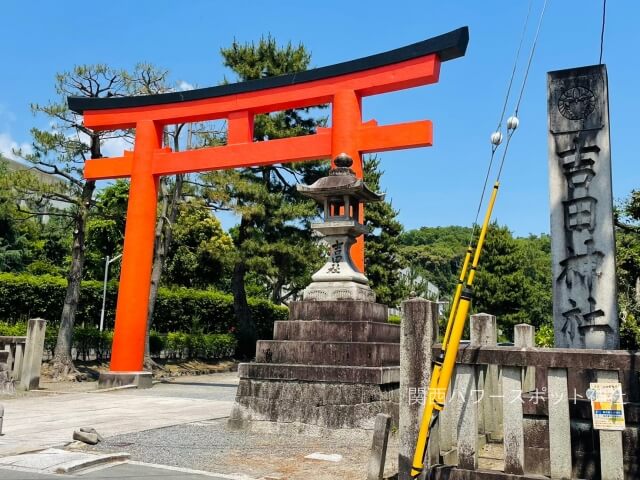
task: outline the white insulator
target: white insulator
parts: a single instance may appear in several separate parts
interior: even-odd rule
[[[496,146],[501,144],[502,140],[502,133],[499,131],[495,131],[497,132],[492,133],[491,138],[491,143]]]
[[[519,120],[516,116],[512,116],[507,119],[507,129],[510,130],[514,130],[518,128],[519,124]]]

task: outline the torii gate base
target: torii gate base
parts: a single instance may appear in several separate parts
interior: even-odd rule
[[[154,239],[159,178],[164,175],[333,158],[344,152],[353,159],[356,175],[362,179],[362,153],[428,146],[432,145],[432,126],[430,121],[417,121],[401,124],[380,126],[374,121],[362,122],[362,97],[369,96],[438,82],[441,63],[464,55],[468,41],[468,29],[464,27],[446,34],[391,51],[351,61],[298,73],[190,91],[135,97],[88,98],[72,97],[67,100],[72,111],[83,114],[85,126],[94,130],[135,129],[135,149],[119,158],[93,159],[86,162],[84,176],[92,180],[131,177],[110,373],[101,375],[101,386],[130,383],[147,387],[149,374],[142,372]],[[255,115],[324,104],[332,105],[332,123],[330,128],[321,128],[313,135],[266,141],[254,141],[253,122]],[[227,145],[174,153],[162,145],[163,130],[167,125],[210,120],[226,119],[228,124]],[[352,257],[359,270],[364,272],[364,242],[361,236],[353,248]]]

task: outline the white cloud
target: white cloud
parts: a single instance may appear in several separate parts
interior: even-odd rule
[[[14,154],[14,150],[21,150],[27,154],[32,152],[32,148],[31,145],[25,142],[20,144],[13,139],[10,134],[6,133],[0,133],[0,154],[5,157],[14,160],[18,157]]]
[[[195,87],[191,84],[183,80],[182,80],[178,82],[178,89],[181,91],[193,90],[194,88]]]
[[[133,147],[132,143],[127,139],[122,137],[117,137],[113,138],[108,138],[102,141],[101,146],[101,153],[103,157],[120,157],[124,155],[124,150],[131,150]],[[90,140],[89,136],[83,132],[78,132],[78,137],[83,143],[89,144]]]
[[[101,148],[101,152],[104,157],[119,157],[124,155],[124,150],[132,150],[132,144],[126,139],[122,137],[118,137],[116,138],[110,138],[102,142]]]

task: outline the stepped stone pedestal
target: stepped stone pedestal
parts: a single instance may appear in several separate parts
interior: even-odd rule
[[[240,383],[230,421],[231,427],[246,428],[257,422],[274,422],[333,429],[346,428],[373,429],[376,415],[380,413],[391,415],[397,426],[399,399],[400,327],[387,323],[388,314],[386,306],[372,302],[350,300],[320,301],[293,302],[290,306],[290,320],[276,322],[274,328],[274,340],[257,341],[256,363],[246,363],[239,366]]]

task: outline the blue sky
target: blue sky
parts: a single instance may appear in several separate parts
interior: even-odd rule
[[[439,84],[364,99],[364,120],[375,118],[381,124],[423,119],[434,121],[434,147],[381,154],[384,186],[406,228],[442,225],[467,225],[472,223],[490,150],[488,138],[496,126],[529,0],[441,1],[338,1],[308,2],[283,0],[267,2],[246,0],[241,2],[142,0],[133,1],[115,0],[93,4],[77,1],[3,0],[0,10],[3,25],[0,31],[0,152],[7,153],[10,147],[29,143],[29,128],[46,125],[45,119],[32,117],[28,104],[54,99],[53,82],[55,73],[83,63],[106,63],[115,67],[128,68],[143,60],[171,70],[171,79],[203,87],[218,84],[226,73],[220,62],[219,49],[230,44],[234,38],[244,43],[270,33],[280,42],[302,42],[312,53],[312,66],[322,66],[400,47],[468,24],[471,38],[466,57],[443,64]],[[598,63],[602,0],[550,0],[520,113],[520,128],[512,142],[495,215],[500,223],[508,225],[517,235],[549,231],[546,114],[546,71]],[[640,184],[636,141],[640,127],[633,123],[640,108],[637,21],[640,16],[640,1],[608,1],[604,58],[609,76],[614,198],[621,199]],[[543,0],[534,0],[528,35],[520,66],[524,65]],[[515,78],[518,89],[522,75]]]

